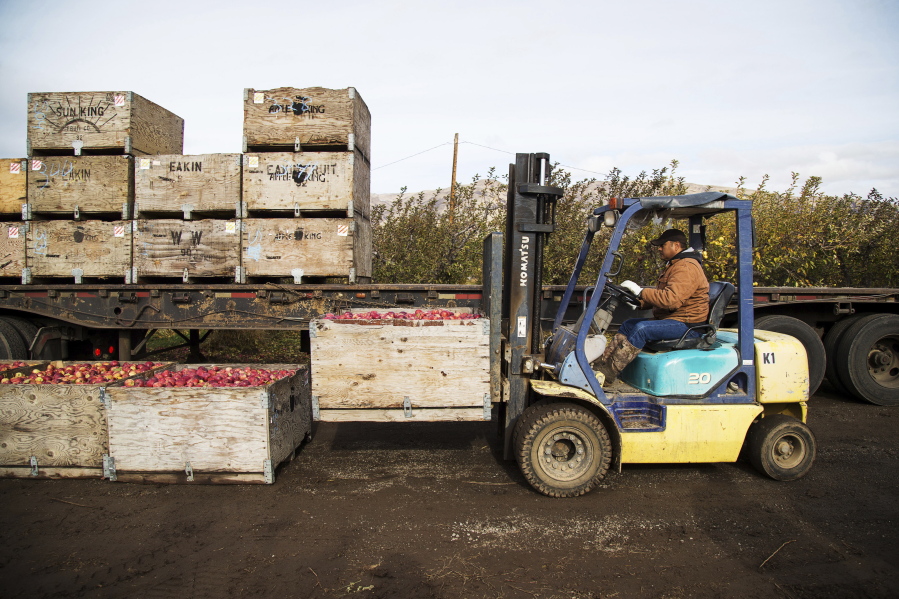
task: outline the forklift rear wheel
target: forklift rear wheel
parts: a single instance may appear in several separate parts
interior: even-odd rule
[[[789,481],[799,479],[810,470],[816,455],[816,441],[809,427],[797,419],[781,414],[773,414],[754,423],[749,430],[748,439],[749,458],[754,467],[760,472],[778,481]]]
[[[607,472],[611,461],[611,441],[605,426],[592,412],[580,406],[569,403],[546,403],[532,406],[522,414],[515,428],[513,439],[516,457],[522,472],[531,486],[541,493],[553,497],[574,497],[587,493],[601,481]]]

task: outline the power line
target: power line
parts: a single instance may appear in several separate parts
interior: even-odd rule
[[[414,157],[434,150],[443,146],[452,144],[454,142],[445,142],[431,148],[427,149],[406,157],[387,164],[382,165],[374,168],[371,170],[377,170],[409,159]]]
[[[416,153],[406,157],[371,169],[376,170],[396,164],[447,145],[450,145],[454,142],[444,142],[433,147]],[[515,155],[515,153],[470,141],[460,141],[459,144],[468,144],[498,152],[511,155]],[[560,163],[558,166],[565,168],[593,174],[603,176],[607,174]]]

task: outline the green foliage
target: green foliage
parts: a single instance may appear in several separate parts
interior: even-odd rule
[[[894,250],[893,237],[899,225],[899,201],[895,198],[885,198],[873,189],[866,199],[854,194],[832,196],[820,193],[821,177],[810,177],[799,187],[799,174],[793,172],[792,183],[785,192],[766,191],[767,175],[755,191],[748,193],[742,188],[743,180],[739,182],[738,195],[752,201],[757,233],[757,245],[754,255],[754,279],[757,286],[848,287],[899,287],[899,254]],[[709,221],[706,268],[711,278],[735,280],[736,261],[733,252],[734,228],[733,219],[717,217]]]
[[[754,259],[755,281],[758,286],[830,286],[899,287],[899,253],[892,248],[892,236],[899,227],[899,200],[883,197],[874,189],[866,198],[853,194],[831,196],[820,193],[821,177],[810,177],[800,185],[799,175],[794,172],[792,185],[784,192],[767,191],[767,175],[754,191],[744,190],[745,178],[738,182],[737,196],[753,201],[758,241]],[[484,181],[476,175],[468,185],[456,184],[452,209],[448,205],[447,193],[439,190],[427,199],[424,193],[405,197],[405,189],[393,204],[377,206],[372,212],[374,280],[380,283],[481,283],[482,240],[489,232],[505,230],[505,207],[507,187],[491,169]],[[554,167],[550,183],[564,189],[555,209],[556,230],[549,238],[544,257],[544,284],[566,284],[582,244],[588,215],[611,198],[678,195],[688,192],[683,177],[676,177],[677,160],[670,165],[632,178],[613,168],[603,181],[588,179],[572,182],[570,173]],[[686,227],[684,222],[651,222],[626,233],[619,252],[627,258],[618,280],[626,278],[652,285],[663,265],[648,241],[670,226]],[[705,267],[711,279],[734,280],[736,267],[734,220],[731,214],[708,219]],[[605,228],[598,232],[583,272],[581,285],[595,280],[611,230]]]

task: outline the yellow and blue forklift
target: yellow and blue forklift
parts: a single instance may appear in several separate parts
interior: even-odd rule
[[[498,232],[485,240],[484,282],[491,325],[491,345],[493,394],[500,397],[500,424],[507,459],[515,458],[528,482],[538,491],[552,497],[573,497],[589,492],[612,468],[620,470],[623,464],[736,462],[743,455],[763,474],[782,481],[798,479],[809,471],[816,455],[816,441],[806,423],[809,380],[805,347],[791,336],[753,329],[753,241],[752,203],[724,193],[710,192],[678,196],[615,199],[589,214],[583,245],[551,326],[543,326],[541,314],[543,250],[554,227],[555,205],[563,190],[549,185],[551,169],[548,154],[518,154],[510,170],[505,241]],[[606,382],[591,364],[601,355],[617,308],[639,300],[614,281],[628,258],[617,251],[626,231],[661,219],[684,223],[692,248],[703,251],[706,218],[736,218],[737,281],[710,283],[710,314],[707,322],[697,326],[697,335],[647,345],[615,382]],[[601,267],[595,277],[583,271],[596,237],[606,227],[610,232]],[[718,329],[727,307],[736,304],[736,329]],[[581,295],[583,308],[575,320],[567,309]]]

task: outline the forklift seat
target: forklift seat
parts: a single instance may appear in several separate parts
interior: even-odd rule
[[[723,317],[725,310],[735,291],[734,285],[728,282],[714,281],[709,283],[709,299],[710,307],[707,322],[690,326],[680,339],[672,340],[660,340],[647,343],[646,348],[652,351],[662,351],[684,349],[708,349],[717,341],[717,330]],[[687,338],[691,331],[705,331],[698,336]]]

